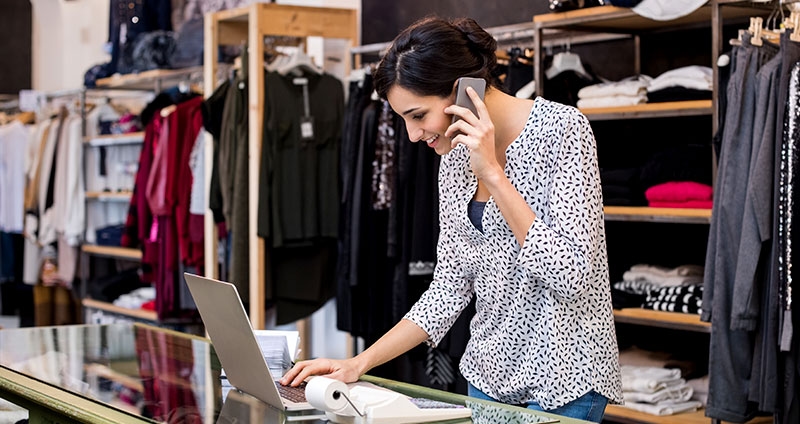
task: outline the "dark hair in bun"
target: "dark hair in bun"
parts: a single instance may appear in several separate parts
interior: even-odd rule
[[[414,23],[397,36],[375,71],[374,76],[375,89],[382,98],[386,98],[388,92],[392,86],[398,85],[419,95],[446,97],[452,93],[454,82],[460,77],[473,77],[485,79],[489,85],[499,86],[492,73],[496,65],[496,40],[471,18],[463,18],[450,21],[435,17],[428,17]]]

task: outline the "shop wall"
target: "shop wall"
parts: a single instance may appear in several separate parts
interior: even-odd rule
[[[77,88],[83,86],[83,76],[86,70],[95,64],[107,62],[110,56],[103,49],[108,37],[109,0],[30,0],[33,11],[32,49],[33,53],[32,66],[32,85],[34,89],[46,91]]]
[[[446,18],[473,17],[483,28],[531,22],[534,15],[550,12],[548,0],[511,0],[499,2],[491,2],[483,0],[413,0],[398,2],[388,2],[381,0],[362,0],[362,43],[366,44],[390,41],[403,29],[417,20],[429,15],[435,15]],[[710,67],[711,31],[707,28],[684,31],[664,31],[642,36],[642,72],[654,77],[667,70],[680,66],[702,64]],[[618,80],[632,75],[634,71],[634,45],[631,39],[594,44],[571,44],[571,50],[580,55],[584,63],[602,77],[611,80]],[[520,40],[520,46],[533,46],[533,40]],[[548,54],[562,50],[567,46],[555,46]]]
[[[530,21],[534,15],[549,12],[548,0],[520,0],[498,1],[472,0],[440,0],[406,1],[362,0],[362,42],[365,44],[389,41],[401,30],[418,19],[430,15],[436,15],[449,18],[460,17],[473,17],[482,27],[489,27],[512,24]]]
[[[499,2],[490,2],[483,0],[417,0],[398,2],[387,2],[379,0],[362,0],[362,42],[366,44],[390,41],[403,29],[417,20],[430,15],[434,15],[446,18],[469,17],[474,19],[484,28],[531,22],[534,15],[550,12],[548,0],[514,0]],[[629,39],[606,44],[601,50],[595,45],[574,45],[570,48],[582,57],[585,63],[597,70],[602,69],[601,77],[614,80],[626,77],[633,73],[633,43]],[[520,47],[533,47],[533,37],[528,40],[520,40]],[[616,55],[608,55],[607,51],[615,51]],[[558,52],[563,47],[557,46]]]
[[[31,7],[30,0],[1,0],[0,5],[0,52],[4,52],[0,61],[0,94],[16,94],[19,90],[31,88]]]

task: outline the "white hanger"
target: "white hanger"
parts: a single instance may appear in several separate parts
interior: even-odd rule
[[[567,44],[567,51],[558,53],[554,57],[551,66],[545,72],[547,78],[551,79],[563,72],[568,71],[573,71],[586,78],[591,80],[591,77],[584,67],[582,63],[579,55],[571,52],[569,44]]]
[[[535,93],[535,80],[533,80],[528,83],[522,87],[515,93],[515,97],[525,99],[530,99]]]
[[[311,57],[304,52],[302,46],[298,46],[294,53],[289,56],[285,61],[276,66],[276,71],[283,75],[296,70],[299,71],[307,71],[320,74],[321,70],[314,64]]]

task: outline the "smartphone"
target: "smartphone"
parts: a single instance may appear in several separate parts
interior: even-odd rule
[[[483,101],[484,98],[486,85],[486,81],[482,78],[462,77],[457,80],[456,97],[455,104],[470,109],[477,118],[478,113],[476,108],[466,91],[466,87],[472,87]],[[460,119],[457,115],[453,115],[452,122],[453,123]]]

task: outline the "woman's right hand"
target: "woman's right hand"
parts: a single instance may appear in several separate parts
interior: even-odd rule
[[[284,385],[296,386],[311,376],[319,375],[338,380],[347,383],[354,382],[358,380],[362,373],[359,368],[356,357],[344,360],[337,360],[322,358],[317,359],[298,362],[281,378],[280,383]]]

